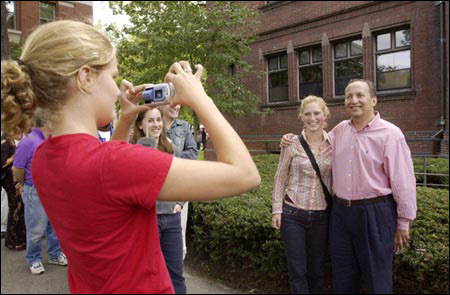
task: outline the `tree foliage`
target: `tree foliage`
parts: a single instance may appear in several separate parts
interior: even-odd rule
[[[236,2],[228,1],[214,2],[206,7],[203,1],[133,1],[129,2],[115,1],[110,1],[110,6],[115,13],[126,14],[130,17],[130,25],[125,27],[122,31],[110,26],[107,30],[112,39],[117,41],[119,69],[121,75],[135,84],[162,82],[170,65],[176,61],[185,60],[189,61],[191,65],[202,64],[206,72],[205,77],[208,81],[204,85],[207,92],[213,99],[221,111],[232,114],[254,113],[259,99],[243,87],[240,81],[242,76],[251,70],[251,66],[241,59],[250,51],[249,45],[255,38],[255,29],[257,12]],[[239,69],[235,75],[230,75],[228,68],[233,65]]]

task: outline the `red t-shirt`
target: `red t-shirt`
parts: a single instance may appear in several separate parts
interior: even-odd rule
[[[172,285],[160,247],[155,206],[155,202],[170,168],[172,156],[152,149],[119,141],[100,143],[98,138],[85,134],[74,134],[48,138],[37,150],[32,161],[32,175],[39,197],[59,240],[62,249],[68,258],[68,279],[70,291],[74,293],[175,293]]]

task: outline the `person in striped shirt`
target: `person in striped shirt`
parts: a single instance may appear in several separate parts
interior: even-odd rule
[[[298,138],[294,137],[293,144],[288,147],[282,147],[278,168],[275,176],[272,203],[272,224],[275,229],[280,229],[288,265],[290,289],[292,294],[307,293],[319,294],[323,292],[323,266],[327,251],[328,235],[328,212],[324,193],[319,179],[309,159]],[[321,175],[327,187],[331,187],[331,176],[332,154],[331,144],[327,134],[324,130],[329,113],[328,107],[322,98],[314,96],[308,96],[301,103],[299,115],[304,125],[304,129],[302,133],[312,152],[321,171]],[[290,180],[286,194],[285,187],[288,176]]]

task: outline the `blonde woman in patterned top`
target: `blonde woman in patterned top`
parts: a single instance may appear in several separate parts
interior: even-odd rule
[[[292,146],[282,148],[278,168],[275,176],[272,200],[272,224],[275,229],[281,229],[281,238],[283,242],[287,259],[290,288],[292,294],[318,294],[323,292],[323,266],[327,250],[328,236],[328,218],[327,205],[321,184],[311,163],[297,136],[294,137]],[[331,187],[332,148],[327,133],[323,130],[326,126],[326,121],[329,116],[329,110],[322,98],[314,96],[308,96],[301,103],[299,115],[305,127],[302,133],[312,152],[320,169],[323,180],[329,189]],[[289,182],[288,188],[285,194],[285,186],[289,175]]]

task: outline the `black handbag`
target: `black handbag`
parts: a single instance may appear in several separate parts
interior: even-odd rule
[[[303,136],[304,135],[299,135],[298,137],[300,142],[306,153],[321,183],[323,191],[325,195],[325,199],[327,203],[327,210],[330,210],[332,206],[333,201],[330,193],[328,189],[322,179],[319,167],[312,152],[309,147],[309,146]]]

